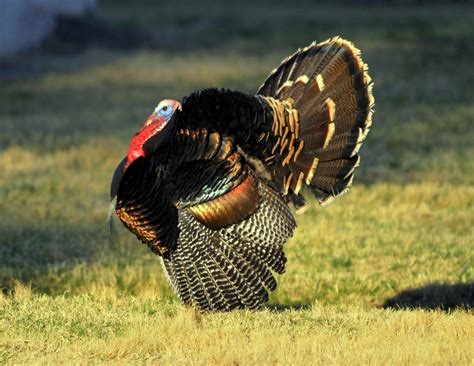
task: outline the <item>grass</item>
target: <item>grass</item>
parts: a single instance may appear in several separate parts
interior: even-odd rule
[[[291,6],[283,2],[266,3],[178,9],[145,1],[131,10],[122,2],[105,1],[102,14],[114,26],[140,27],[149,31],[156,47],[126,51],[95,47],[76,54],[32,53],[3,62],[0,96],[0,282],[0,364],[53,363],[280,364],[328,363],[337,364],[471,364],[474,359],[474,319],[470,308],[474,302],[473,233],[474,209],[474,104],[472,62],[472,6],[396,7]],[[157,258],[124,229],[111,239],[104,224],[108,208],[108,187],[114,168],[125,152],[129,140],[159,99],[166,97],[179,98],[200,87],[221,86],[253,92],[282,57],[314,39],[323,40],[337,34],[353,40],[361,50],[375,81],[376,110],[374,126],[362,150],[362,163],[351,192],[326,208],[315,206],[298,219],[299,228],[286,247],[289,263],[268,308],[257,312],[242,311],[225,314],[199,314],[180,305],[167,284]]]
[[[439,362],[469,363],[473,356],[467,351],[472,344],[472,331],[468,329],[473,317],[465,312],[446,313],[415,310],[408,312],[374,309],[365,309],[348,306],[326,306],[316,303],[306,310],[289,310],[282,312],[267,310],[257,312],[243,311],[231,314],[200,314],[167,301],[151,297],[128,297],[81,295],[68,298],[64,297],[33,296],[24,289],[17,297],[3,306],[3,312],[15,326],[5,326],[4,355],[17,354],[11,361],[23,363],[102,362],[121,362],[179,364],[284,364],[321,362],[327,364],[369,364]]]

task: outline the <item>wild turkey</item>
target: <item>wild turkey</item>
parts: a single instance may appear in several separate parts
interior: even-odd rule
[[[287,203],[292,202],[297,210],[305,209],[306,203],[301,191],[306,185],[322,205],[348,190],[359,162],[358,151],[370,127],[373,107],[372,84],[365,65],[360,58],[360,51],[347,41],[337,37],[318,44],[314,43],[288,57],[269,76],[255,95],[223,89],[204,89],[193,93],[180,102],[173,100],[162,100],[130,143],[128,154],[116,168],[111,187],[112,208],[126,227],[160,257],[170,283],[182,301],[201,310],[229,310],[239,308],[258,308],[268,301],[268,291],[276,290],[277,284],[272,272],[284,274],[286,261],[283,246],[297,226]]]

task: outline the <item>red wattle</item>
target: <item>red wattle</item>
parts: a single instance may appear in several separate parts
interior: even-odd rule
[[[153,136],[164,127],[165,121],[161,119],[153,120],[154,115],[152,114],[147,120],[144,127],[140,130],[138,134],[132,139],[128,152],[128,157],[126,167],[127,167],[135,160],[140,157],[144,157],[145,153],[143,149],[143,146],[147,140]]]

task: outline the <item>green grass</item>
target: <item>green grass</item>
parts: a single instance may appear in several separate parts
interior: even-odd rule
[[[361,364],[471,364],[474,359],[474,318],[467,306],[474,302],[474,230],[474,88],[472,26],[474,19],[472,6],[396,7],[291,6],[285,3],[235,6],[231,4],[193,9],[144,2],[132,9],[108,0],[102,14],[113,25],[147,28],[154,38],[157,47],[129,52],[98,48],[72,55],[34,53],[13,59],[17,72],[0,88],[0,282],[0,363],[121,363],[210,364],[302,364],[306,363]],[[108,210],[108,186],[115,167],[125,153],[129,141],[159,99],[169,97],[179,98],[200,87],[221,86],[254,92],[271,69],[297,47],[338,34],[353,41],[361,49],[375,83],[376,110],[373,127],[362,149],[362,163],[350,193],[324,208],[314,205],[305,215],[297,217],[299,228],[286,247],[289,263],[267,310],[201,315],[180,305],[165,280],[158,259],[123,228],[111,239],[104,221]],[[21,76],[17,70],[41,70]]]

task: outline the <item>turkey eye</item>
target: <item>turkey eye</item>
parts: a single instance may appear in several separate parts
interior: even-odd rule
[[[169,105],[164,105],[160,106],[157,106],[154,112],[158,117],[164,117],[166,118],[172,115],[173,111],[173,108]]]

